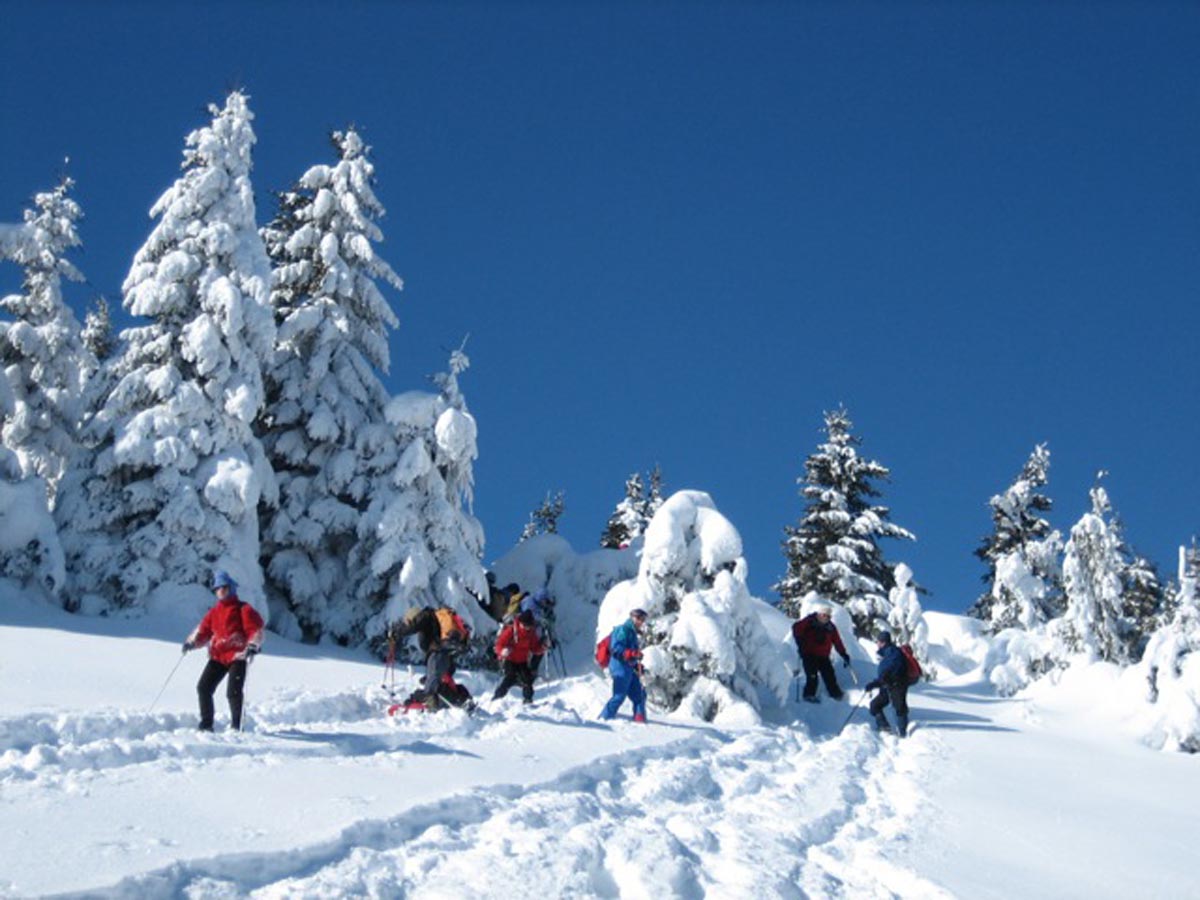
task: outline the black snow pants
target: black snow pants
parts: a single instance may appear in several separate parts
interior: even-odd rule
[[[818,686],[818,673],[823,680],[828,694],[834,699],[840,699],[844,694],[838,684],[835,672],[829,656],[821,656],[809,654],[801,654],[801,661],[806,680],[802,695],[806,698],[815,698]]]
[[[493,699],[502,699],[515,684],[520,683],[524,702],[528,703],[532,701],[534,694],[533,684],[534,680],[534,673],[529,663],[516,663],[505,660],[503,664],[504,677],[495,692]]]
[[[877,695],[870,703],[869,710],[881,728],[889,727],[883,710],[890,702],[894,709],[897,720],[897,729],[900,736],[906,736],[909,714],[907,699],[908,684],[906,680],[887,680]]]
[[[199,699],[200,719],[199,730],[213,731],[214,711],[213,696],[217,687],[228,673],[229,679],[226,693],[229,706],[232,728],[240,731],[241,725],[247,664],[245,660],[237,660],[227,666],[210,658],[197,683],[197,691]]]

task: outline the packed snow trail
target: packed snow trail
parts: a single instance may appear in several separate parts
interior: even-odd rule
[[[357,822],[332,841],[274,854],[230,854],[129,878],[103,894],[113,896],[188,896],[325,897],[339,895],[430,897],[494,897],[508,894],[510,885],[549,896],[693,897],[940,896],[940,889],[887,860],[887,848],[905,843],[911,803],[895,801],[916,796],[922,742],[900,745],[856,725],[839,738],[813,743],[790,729],[762,728],[739,733],[620,722],[613,727],[614,738],[656,730],[687,735],[657,746],[642,746],[598,757],[537,785],[505,784],[482,786],[408,810],[390,820]],[[480,729],[481,740],[514,739],[514,729],[536,729],[537,716],[522,713]]]

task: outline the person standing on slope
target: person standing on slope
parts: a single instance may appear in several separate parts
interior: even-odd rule
[[[609,668],[613,682],[613,695],[600,714],[603,720],[613,720],[627,696],[633,704],[633,721],[644,723],[646,719],[645,712],[646,694],[640,678],[642,653],[639,647],[638,633],[645,623],[648,616],[644,610],[635,607],[628,619],[613,630],[610,637],[610,657]]]
[[[516,683],[520,682],[525,705],[533,701],[534,672],[530,661],[535,657],[540,657],[545,649],[537,630],[534,614],[527,610],[519,613],[517,617],[500,631],[495,644],[496,655],[502,664],[504,675],[493,696],[496,701],[503,698]]]
[[[208,644],[209,659],[197,684],[200,716],[199,730],[212,732],[214,719],[213,695],[220,682],[228,675],[227,696],[233,730],[241,730],[245,680],[249,661],[261,650],[264,625],[262,618],[252,606],[241,601],[237,595],[237,584],[225,571],[216,571],[212,581],[212,588],[218,601],[205,615],[198,626],[183,643],[183,653]]]
[[[844,667],[850,667],[850,659],[836,626],[832,621],[832,607],[828,604],[819,604],[812,613],[794,623],[792,633],[797,646],[806,680],[803,692],[803,700],[817,704],[818,673],[823,679],[828,693],[834,700],[843,698],[844,693],[838,684],[835,672],[830,660],[831,650],[835,647],[842,658]]]
[[[870,691],[881,688],[880,693],[870,702],[869,709],[875,720],[877,730],[891,732],[891,727],[883,711],[890,702],[894,708],[897,722],[897,733],[901,738],[907,735],[909,712],[907,701],[908,679],[908,666],[903,651],[894,643],[890,632],[882,631],[877,638],[879,660],[876,679],[865,685],[865,691]]]

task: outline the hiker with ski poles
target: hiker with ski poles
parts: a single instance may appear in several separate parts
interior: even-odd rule
[[[214,720],[213,694],[224,677],[229,677],[226,694],[229,706],[232,730],[241,730],[244,696],[244,687],[249,663],[261,649],[264,631],[264,621],[253,607],[241,601],[237,595],[237,583],[225,571],[216,571],[211,584],[218,601],[205,615],[197,627],[182,644],[183,654],[202,646],[208,645],[209,659],[197,684],[200,718],[199,731],[212,731]]]
[[[526,705],[532,702],[534,694],[534,676],[531,659],[545,653],[545,647],[537,630],[533,613],[526,610],[519,613],[516,618],[501,629],[494,646],[496,656],[501,662],[504,675],[493,696],[494,700],[501,700],[516,683],[521,683],[523,700]]]
[[[850,668],[850,658],[836,626],[832,621],[832,606],[827,603],[818,603],[810,614],[794,623],[792,634],[797,647],[805,680],[803,699],[811,703],[817,703],[818,674],[822,678],[829,696],[837,701],[845,695],[838,683],[834,669],[830,661],[831,649],[836,648],[846,668]]]
[[[646,624],[647,614],[644,609],[636,608],[631,611],[629,618],[614,629],[609,638],[609,668],[613,682],[613,695],[601,712],[600,719],[613,720],[626,698],[630,699],[633,705],[633,721],[642,723],[646,721],[645,711],[646,693],[641,681],[641,655],[638,633]]]

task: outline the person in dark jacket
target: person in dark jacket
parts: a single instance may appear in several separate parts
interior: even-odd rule
[[[502,663],[504,675],[493,696],[496,701],[503,698],[518,681],[522,687],[523,703],[532,703],[534,677],[532,659],[543,654],[545,649],[537,630],[535,618],[531,611],[521,611],[512,622],[502,628],[495,643],[496,656]]]
[[[629,619],[614,628],[610,636],[610,656],[609,670],[613,680],[613,694],[599,716],[605,720],[613,719],[627,697],[631,700],[633,707],[633,722],[646,722],[645,710],[646,694],[640,678],[642,653],[639,647],[638,632],[645,624],[648,614],[639,608],[631,611]]]
[[[456,703],[457,697],[444,696],[448,683],[447,676],[453,676],[455,655],[465,649],[465,635],[460,632],[444,633],[435,608],[425,606],[410,608],[399,622],[393,625],[392,636],[397,641],[412,635],[417,635],[419,649],[426,656],[426,676],[421,689],[428,710],[438,710],[447,702]]]
[[[218,601],[205,615],[197,627],[183,643],[183,653],[208,644],[209,659],[197,684],[200,715],[199,730],[212,732],[214,719],[213,695],[220,682],[228,675],[227,696],[233,730],[241,730],[245,683],[248,663],[262,648],[264,622],[255,609],[238,598],[236,582],[224,571],[216,571],[211,584]]]
[[[876,679],[864,686],[866,691],[880,689],[880,693],[870,702],[869,709],[875,719],[877,730],[891,732],[891,727],[883,711],[890,701],[895,711],[897,723],[896,733],[901,737],[906,737],[909,717],[907,701],[908,679],[908,667],[903,652],[894,642],[890,633],[884,630],[877,638],[879,660]]]
[[[844,667],[849,667],[850,659],[836,626],[832,621],[832,607],[827,604],[820,604],[807,616],[794,623],[792,633],[797,646],[806,680],[803,692],[803,699],[813,703],[817,702],[818,673],[824,681],[828,693],[834,699],[841,699],[844,695],[837,681],[836,675],[830,660],[831,650],[835,647],[842,658]]]

